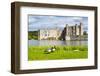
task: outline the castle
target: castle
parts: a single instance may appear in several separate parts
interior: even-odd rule
[[[45,39],[54,40],[60,40],[58,39],[63,40],[81,40],[81,36],[83,35],[83,26],[81,22],[79,25],[76,24],[72,26],[69,26],[67,23],[63,30],[60,30],[56,28],[57,29],[42,29],[38,31],[38,39],[41,40],[47,40]]]

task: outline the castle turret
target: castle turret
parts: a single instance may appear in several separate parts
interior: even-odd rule
[[[68,25],[67,23],[66,25],[66,35],[69,35],[69,31],[67,30],[69,30]]]
[[[79,34],[80,36],[83,35],[83,25],[80,21],[79,30]]]
[[[70,26],[69,28],[68,24],[66,24],[66,31],[65,40],[70,40]]]

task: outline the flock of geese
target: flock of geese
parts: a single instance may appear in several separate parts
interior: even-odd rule
[[[56,51],[56,47],[54,46],[50,48],[49,48],[43,52],[47,53],[46,54],[52,53],[52,52]]]

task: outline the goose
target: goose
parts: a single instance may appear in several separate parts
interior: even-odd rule
[[[56,50],[53,46],[51,49],[51,52],[54,52]]]
[[[47,52],[51,52],[52,50],[50,47],[47,51]]]
[[[44,51],[47,55],[48,54],[52,52],[52,50],[53,49],[49,48],[48,49]]]

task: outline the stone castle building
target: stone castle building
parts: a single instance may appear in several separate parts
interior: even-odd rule
[[[64,40],[79,40],[79,39],[83,34],[83,26],[81,22],[79,25],[75,24],[74,26],[69,26],[68,23],[62,32],[61,38]]]
[[[59,40],[57,39],[61,36],[61,32],[63,32],[57,29],[41,29],[43,30],[39,30],[39,36],[38,34],[39,40],[47,40],[45,39],[54,40]]]
[[[67,23],[63,30],[60,30],[56,28],[57,29],[43,29],[38,31],[38,36],[39,40],[47,40],[45,39],[54,40],[60,40],[58,39],[65,40],[79,40],[80,38],[83,34],[83,26],[81,22],[79,25],[76,24],[72,26],[69,26]]]

